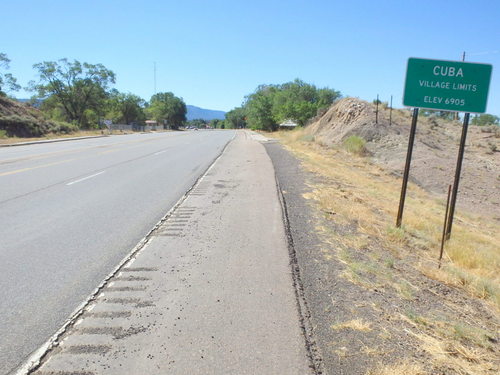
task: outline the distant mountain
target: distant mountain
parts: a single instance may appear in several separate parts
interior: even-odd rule
[[[208,121],[215,119],[225,120],[225,111],[213,110],[206,109],[191,105],[186,105],[187,109],[187,113],[186,116],[188,121],[196,119],[202,119]],[[25,103],[30,101],[30,99],[15,99],[20,102]],[[36,108],[41,104],[42,100],[37,100],[34,104]]]
[[[38,108],[41,104],[43,101],[40,99],[36,99],[32,104],[33,106]],[[16,99],[18,98],[14,99],[18,101],[18,102],[25,103],[31,102],[31,99]]]
[[[202,119],[208,121],[215,119],[223,120],[225,117],[225,112],[223,111],[205,109],[191,105],[187,105],[187,114],[186,116],[188,121],[196,119]]]

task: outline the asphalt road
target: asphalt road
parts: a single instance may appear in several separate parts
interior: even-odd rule
[[[0,148],[0,374],[6,374],[14,369],[53,334],[100,283],[176,202],[206,169],[234,135],[231,131],[186,132],[131,135],[5,148]]]
[[[33,375],[124,375],[230,375],[305,375],[315,373],[310,367],[289,261],[288,245],[283,224],[282,209],[277,192],[273,166],[263,146],[255,139],[257,135],[241,131],[214,165],[173,213],[150,237],[147,245],[116,274],[85,309],[77,321],[59,340],[60,344],[49,352]]]

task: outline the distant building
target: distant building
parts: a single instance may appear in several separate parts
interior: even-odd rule
[[[298,124],[294,121],[290,119],[288,119],[286,120],[280,124],[279,123],[279,128],[286,129],[292,129],[298,126]]]
[[[146,120],[145,122],[146,124],[145,131],[156,130],[157,125],[157,121],[151,120]]]

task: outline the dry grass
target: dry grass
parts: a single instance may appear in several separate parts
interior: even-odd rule
[[[358,331],[367,332],[372,331],[371,324],[360,319],[355,319],[350,321],[336,324],[332,325],[331,328],[335,330],[350,329]]]
[[[494,371],[499,371],[498,367],[494,365],[495,358],[486,358],[485,352],[467,346],[455,340],[440,338],[424,333],[415,334],[411,332],[410,333],[420,340],[425,351],[432,356],[435,365],[444,368],[452,369],[453,373],[462,374],[490,374]]]
[[[382,364],[366,373],[371,375],[400,374],[498,374],[498,334],[490,324],[491,332],[485,330],[483,322],[476,322],[467,315],[469,307],[460,305],[463,301],[445,303],[456,315],[435,306],[432,315],[421,299],[426,283],[415,285],[411,275],[403,275],[400,263],[412,258],[417,274],[463,290],[469,294],[487,302],[493,315],[497,314],[500,307],[500,255],[498,249],[500,226],[497,222],[461,211],[456,213],[451,240],[446,245],[442,269],[437,268],[445,205],[443,200],[410,183],[408,189],[402,228],[395,227],[401,184],[400,180],[366,158],[348,153],[340,148],[328,148],[301,130],[281,132],[274,135],[302,161],[306,169],[322,177],[321,182],[310,185],[310,191],[304,197],[313,201],[318,213],[328,224],[320,224],[316,227],[327,247],[323,252],[325,259],[336,259],[345,266],[342,276],[354,284],[369,290],[378,289],[399,297],[402,306],[412,306],[428,315],[402,309],[398,313],[388,316],[389,320],[401,322],[403,326],[393,327],[394,333],[407,331],[426,356],[421,358],[421,365],[409,361],[388,365]],[[334,330],[347,329],[369,332],[373,324],[366,320],[355,319],[330,326]],[[392,333],[380,330],[379,338],[386,340],[391,339]],[[364,349],[376,353],[375,349]],[[439,295],[435,300],[443,300]]]
[[[337,224],[348,226],[355,222],[357,232],[377,238],[383,246],[397,256],[403,247],[424,250],[418,255],[427,260],[422,268],[423,273],[442,282],[461,287],[478,297],[485,299],[498,308],[500,307],[500,272],[500,253],[498,249],[500,225],[496,222],[463,212],[457,212],[455,217],[452,238],[446,245],[443,271],[436,271],[444,212],[444,202],[413,184],[409,184],[403,220],[403,228],[394,227],[402,180],[393,176],[377,165],[371,163],[369,159],[347,153],[340,149],[325,148],[317,143],[301,129],[296,131],[275,133],[285,146],[301,159],[306,168],[328,179],[328,184],[311,186],[312,190],[306,197],[315,201],[326,217],[334,217]],[[359,236],[337,236],[337,240],[346,247],[359,248]]]
[[[374,369],[368,371],[365,375],[427,375],[428,373],[418,364],[411,363],[407,361],[405,362],[400,362],[395,364],[385,365],[381,364]]]

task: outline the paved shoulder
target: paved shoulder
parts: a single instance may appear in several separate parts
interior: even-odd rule
[[[84,311],[81,317],[61,339],[61,343],[46,356],[36,374],[298,374],[302,375],[311,373],[302,333],[289,263],[287,245],[272,164],[263,146],[248,136],[246,132],[239,132],[220,159],[197,184],[190,194],[157,231],[143,249],[112,278],[96,299]]]
[[[333,355],[333,342],[330,327],[332,323],[331,304],[336,295],[336,289],[331,282],[332,271],[329,264],[324,262],[321,250],[321,242],[316,233],[313,209],[302,195],[308,191],[305,178],[315,179],[313,175],[303,170],[298,160],[278,143],[272,142],[264,145],[274,165],[278,182],[282,191],[287,214],[287,219],[295,258],[299,287],[303,294],[305,308],[303,313],[309,320],[308,333],[316,366],[318,373],[331,374],[342,373],[345,369],[339,368]]]

